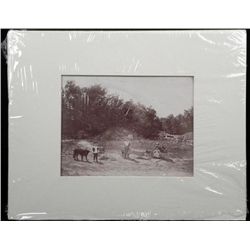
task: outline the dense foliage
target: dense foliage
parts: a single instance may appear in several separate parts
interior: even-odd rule
[[[62,90],[62,134],[63,138],[87,138],[102,134],[106,130],[118,127],[123,127],[145,138],[154,138],[158,137],[160,131],[164,131],[173,134],[182,134],[193,130],[193,108],[184,111],[184,114],[179,114],[178,116],[170,115],[164,118],[159,118],[152,107],[146,107],[139,103],[134,103],[132,100],[128,101],[124,101],[117,96],[108,94],[105,88],[104,88],[99,85],[94,85],[90,87],[79,87],[72,81],[68,81],[64,88]]]

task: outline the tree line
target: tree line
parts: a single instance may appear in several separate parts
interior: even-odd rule
[[[184,133],[193,131],[193,107],[176,116],[172,114],[167,117],[160,118],[152,107],[147,107],[139,103],[136,103],[131,100],[125,101],[118,96],[107,93],[107,90],[100,85],[93,85],[89,87],[80,87],[73,82],[75,81],[68,81],[62,89],[62,138],[89,138],[104,133],[106,130],[118,127],[123,127],[142,137],[153,139],[157,138],[160,132],[164,131],[171,134],[184,134]]]

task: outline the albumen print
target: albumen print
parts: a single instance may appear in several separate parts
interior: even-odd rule
[[[61,142],[61,176],[177,176],[193,176],[193,77],[188,76],[70,76],[64,75],[62,79],[62,119]]]

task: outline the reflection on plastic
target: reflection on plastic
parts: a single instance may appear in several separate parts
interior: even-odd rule
[[[44,82],[37,80],[41,78],[39,68],[29,62],[30,58],[25,53],[25,49],[30,46],[35,46],[26,38],[38,39],[36,33],[40,34],[40,39],[44,39],[44,46],[55,46],[55,54],[65,53],[64,51],[56,50],[56,45],[53,41],[53,32],[41,31],[32,32],[26,31],[10,31],[7,38],[1,45],[2,51],[6,58],[8,67],[10,122],[10,132],[12,136],[15,135],[18,142],[19,136],[15,134],[15,128],[27,117],[22,113],[18,113],[20,109],[16,108],[23,103],[17,103],[17,96],[21,96],[24,103],[28,101],[34,113],[39,107],[39,98],[44,97],[43,89]],[[209,161],[201,159],[204,155],[208,156],[212,156],[215,152],[207,152],[205,147],[208,146],[202,143],[194,146],[200,147],[203,155],[195,155],[200,159],[201,165],[195,165],[195,175],[194,179],[174,178],[176,182],[180,183],[179,191],[183,192],[185,197],[170,197],[170,200],[177,199],[185,199],[188,205],[186,210],[177,205],[172,207],[169,203],[166,212],[170,211],[171,215],[174,219],[189,219],[192,213],[192,206],[198,206],[193,199],[189,204],[189,198],[185,191],[185,183],[194,182],[195,189],[189,191],[192,199],[197,193],[204,196],[208,193],[213,197],[218,197],[226,199],[231,196],[234,197],[245,192],[245,183],[241,183],[245,176],[246,164],[246,159],[236,159],[232,161],[225,156],[225,160],[219,155],[216,160]],[[224,90],[230,96],[232,91],[238,91],[234,84],[234,81],[241,82],[241,89],[237,93],[240,106],[244,110],[245,106],[246,76],[246,35],[245,31],[227,31],[225,38],[218,42],[215,38],[217,34],[224,34],[225,31],[180,31],[172,34],[177,35],[187,35],[190,40],[197,39],[201,41],[204,46],[198,49],[206,51],[204,55],[211,53],[218,53],[218,58],[220,55],[220,51],[227,51],[228,61],[232,62],[235,71],[227,74],[222,64],[221,71],[216,76],[219,80],[213,83],[214,78],[211,75],[207,83],[205,80],[200,84],[204,84],[207,105],[215,105],[220,111],[222,116],[226,113],[231,114],[225,107],[225,98],[219,93],[214,92],[206,93],[206,84],[214,84],[214,86],[220,83],[220,79],[228,79],[230,90],[226,85]],[[100,50],[96,53],[102,54],[102,42],[108,43],[111,46],[117,46],[116,41],[117,37],[126,39],[127,43],[131,43],[131,48],[136,38],[132,32],[90,31],[86,32],[76,31],[64,31],[60,33],[62,42],[68,44],[68,48],[82,44],[82,48],[88,48],[94,45]],[[143,68],[146,67],[145,61],[139,53],[130,55],[125,59],[117,64],[116,73],[123,75],[140,75]],[[51,71],[58,71],[58,75],[69,73],[79,75],[85,72],[80,61],[80,57],[76,54],[72,61],[63,61],[59,63],[53,58],[49,58],[47,63],[51,65]],[[217,214],[202,211],[195,217],[196,219],[227,218],[236,219],[244,217],[246,212],[244,208],[238,207],[235,205],[227,204],[229,211],[218,209]],[[157,209],[153,211],[145,209],[145,211],[128,211],[121,214],[119,219],[144,220],[159,219]],[[9,218],[11,219],[24,220],[31,220],[39,218],[45,219],[52,217],[48,212],[23,212]],[[211,126],[211,134],[203,136],[212,137],[216,128],[216,124],[209,124],[209,112],[208,117],[204,122],[203,126]],[[227,147],[227,141],[223,142],[219,142],[214,138],[214,151],[220,151],[220,148],[216,149],[218,142],[221,147]],[[18,186],[24,180],[18,176],[16,179],[10,179],[9,181]],[[91,58],[87,49],[82,53],[82,57]],[[195,177],[199,177],[204,183],[196,183]],[[25,157],[29,157],[33,150],[31,147]],[[204,73],[205,77],[210,74],[208,69]],[[179,69],[180,75],[188,73]],[[228,137],[236,138],[237,135],[230,134]],[[173,179],[166,178],[165,182],[171,182]],[[93,66],[93,71],[98,70],[102,72],[101,70]],[[113,53],[119,53],[119,50],[113,49]],[[225,186],[218,185],[220,180]],[[236,191],[232,194],[227,190],[232,190]],[[51,82],[52,88],[57,83]],[[21,58],[26,56],[25,63]],[[171,44],[170,38],[173,39],[170,34],[168,38]],[[43,152],[34,152],[35,155]],[[87,219],[85,218],[75,217],[78,219]],[[162,33],[156,31],[156,35]],[[173,60],[170,56],[167,60]],[[165,199],[164,194],[161,199]],[[164,59],[160,58],[158,62]],[[195,77],[195,68],[193,71]],[[237,150],[237,144],[234,149]],[[142,47],[147,45],[141,44]],[[240,129],[244,129],[243,125]],[[49,44],[48,41],[54,44]],[[147,69],[150,74],[150,69]],[[232,212],[232,207],[235,208]]]

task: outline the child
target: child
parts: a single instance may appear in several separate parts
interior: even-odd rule
[[[99,151],[97,146],[95,144],[92,148],[93,156],[93,161],[99,162],[98,161],[98,153]]]

